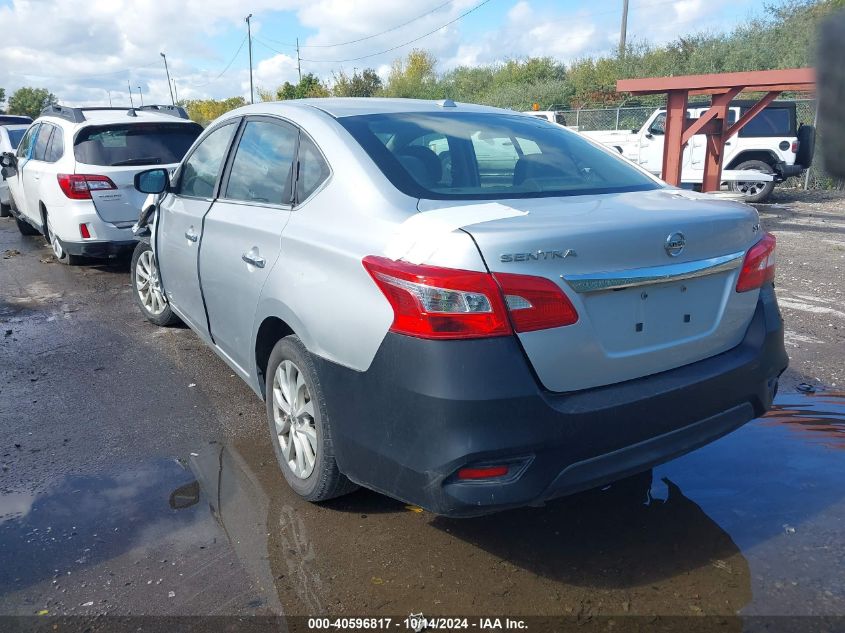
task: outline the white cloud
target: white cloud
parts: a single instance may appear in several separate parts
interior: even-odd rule
[[[484,5],[465,19],[437,29],[477,5],[478,0],[456,0],[434,11],[444,0],[363,2],[352,0],[250,0],[249,8],[229,0],[187,0],[179,2],[154,0],[16,0],[0,8],[0,84],[9,94],[21,85],[46,86],[67,104],[108,104],[108,90],[115,104],[128,104],[127,79],[137,96],[137,85],[142,87],[145,102],[168,103],[170,96],[159,51],[165,51],[181,98],[249,96],[249,76],[244,67],[245,50],[223,77],[217,77],[233,56],[232,43],[243,36],[243,17],[247,10],[254,12],[255,85],[268,89],[296,78],[296,53],[272,42],[263,25],[271,11],[287,11],[313,34],[302,40],[303,70],[328,79],[333,71],[372,67],[385,79],[392,61],[417,46],[431,51],[440,61],[440,70],[527,56],[551,56],[566,62],[586,54],[612,52],[618,37],[618,8],[600,10],[584,2],[582,10],[565,12],[527,0],[515,0],[499,23],[479,32],[478,25],[492,22],[496,3]],[[629,40],[665,41],[701,28],[719,28],[718,13],[731,6],[727,0],[680,0],[670,4],[645,0],[630,7]],[[343,46],[324,49],[320,46],[363,38],[393,28],[383,35]],[[374,56],[369,55],[401,44],[434,30],[420,42]],[[271,53],[264,44],[281,50]]]

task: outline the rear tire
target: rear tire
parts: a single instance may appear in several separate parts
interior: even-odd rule
[[[25,236],[34,236],[41,235],[40,231],[35,228],[26,221],[16,216],[15,219],[16,224],[21,234]]]
[[[82,257],[67,253],[60,241],[58,237],[53,231],[49,219],[49,215],[44,211],[45,237],[53,252],[54,256],[59,263],[70,266],[75,266],[79,265],[84,261]]]
[[[133,253],[131,263],[131,283],[135,301],[146,318],[151,322],[159,326],[165,327],[177,324],[179,319],[172,310],[160,285],[156,258],[149,243],[139,241]]]
[[[744,197],[744,201],[750,203],[757,203],[765,201],[770,195],[775,186],[774,181],[746,182],[731,181],[729,184],[729,189],[735,192],[742,193]],[[762,161],[756,160],[749,160],[738,165],[733,169],[742,170],[754,170],[769,174],[774,174],[773,168],[768,164]]]
[[[0,204],[0,218],[3,218],[11,216],[11,207],[8,205],[4,204]]]
[[[305,500],[313,502],[323,501],[349,493],[358,488],[339,471],[335,458],[330,422],[319,376],[310,354],[297,336],[291,335],[279,340],[270,354],[265,378],[266,408],[274,451],[285,479],[293,490]]]

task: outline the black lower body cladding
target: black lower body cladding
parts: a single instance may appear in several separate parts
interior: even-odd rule
[[[540,386],[515,336],[465,341],[430,341],[389,333],[367,372],[357,372],[321,359],[317,360],[333,425],[337,461],[342,472],[356,483],[446,516],[473,516],[518,506],[541,504],[550,499],[598,486],[647,469],[704,445],[769,410],[779,376],[787,366],[782,322],[771,284],[764,287],[743,342],[728,352],[673,370],[609,386],[569,393],[549,393]],[[458,481],[456,471],[466,465],[512,463],[511,475],[503,480]]]
[[[99,258],[117,257],[131,252],[137,244],[137,240],[131,240],[115,242],[111,241],[67,242],[60,242],[64,251],[72,255]]]

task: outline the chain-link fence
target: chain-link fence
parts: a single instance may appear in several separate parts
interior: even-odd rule
[[[615,108],[587,108],[562,110],[568,125],[575,126],[581,131],[610,130],[639,130],[654,110],[654,106],[622,107]],[[816,161],[820,160],[819,144],[824,140],[819,137],[816,142],[816,149],[813,164],[806,172],[799,177],[789,179],[781,186],[815,189],[843,189],[843,182],[828,175]],[[798,125],[805,124],[814,125],[816,116],[816,102],[811,99],[795,99]]]

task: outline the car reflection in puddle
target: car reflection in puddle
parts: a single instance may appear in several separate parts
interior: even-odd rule
[[[421,611],[434,614],[628,614],[845,613],[836,561],[844,549],[835,539],[845,513],[839,486],[845,467],[831,445],[841,444],[845,413],[840,397],[785,397],[769,417],[755,422],[712,445],[620,484],[555,501],[544,508],[528,508],[475,519],[454,520],[434,516],[365,490],[319,506],[301,502],[285,487],[271,453],[257,442],[234,442],[194,458],[191,463],[220,521],[252,576],[288,614],[401,614]],[[834,548],[830,566],[805,552],[815,548]],[[795,424],[810,436],[793,434]]]
[[[841,395],[783,396],[771,414],[704,448],[622,483],[555,501],[544,508],[527,508],[474,519],[448,520],[365,490],[318,506],[301,501],[286,486],[267,442],[252,437],[207,445],[188,459],[189,471],[170,459],[112,475],[67,478],[40,495],[0,494],[0,604],[33,605],[32,587],[69,586],[66,571],[72,570],[77,583],[93,567],[100,585],[142,587],[149,598],[139,610],[146,613],[250,613],[359,615],[465,615],[738,614],[845,614],[841,530],[845,509],[842,493],[845,402]],[[166,599],[172,586],[179,588],[177,600]]]

